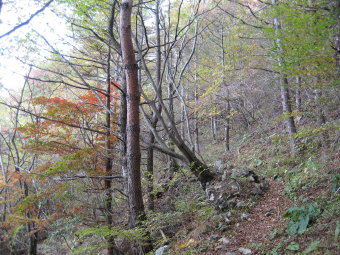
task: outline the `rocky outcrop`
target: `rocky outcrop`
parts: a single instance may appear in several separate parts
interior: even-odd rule
[[[159,248],[155,251],[154,255],[164,255],[170,248],[170,246],[166,245],[167,246],[163,246]]]
[[[246,207],[246,203],[242,199],[246,198],[252,195],[261,195],[268,189],[269,185],[267,181],[263,178],[259,178],[254,171],[247,167],[238,168],[232,169],[232,166],[223,163],[219,161],[215,166],[219,166],[216,172],[222,176],[214,182],[209,184],[206,189],[206,193],[209,201],[214,204],[216,209],[220,211],[226,211],[236,207],[241,208]]]

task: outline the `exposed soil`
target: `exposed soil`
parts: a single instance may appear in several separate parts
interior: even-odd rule
[[[235,225],[227,234],[222,232],[221,236],[224,236],[232,242],[226,246],[229,248],[222,250],[215,250],[205,253],[210,255],[215,254],[224,254],[227,252],[233,252],[241,254],[237,251],[241,247],[251,249],[252,254],[261,254],[260,250],[253,246],[258,243],[267,244],[272,242],[268,236],[276,229],[282,227],[285,223],[285,219],[282,218],[283,212],[291,206],[292,202],[286,195],[283,195],[283,191],[284,185],[278,181],[271,181],[269,190],[264,195],[263,199],[249,211],[250,218],[246,221],[240,222],[238,227]]]

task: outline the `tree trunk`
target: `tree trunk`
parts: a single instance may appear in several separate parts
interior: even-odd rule
[[[197,85],[195,88],[194,96],[195,100],[195,104],[194,121],[194,130],[195,138],[194,151],[197,151],[195,152],[200,153],[199,135],[198,118],[198,114],[197,110],[198,104],[198,96]],[[195,73],[195,82],[197,79],[197,73]]]
[[[211,126],[211,130],[213,141],[216,141],[216,123],[215,116],[213,116],[210,118]]]
[[[128,191],[130,214],[130,223],[131,227],[137,226],[138,222],[145,220],[144,204],[143,202],[141,180],[141,169],[140,171],[141,156],[139,140],[140,136],[140,128],[139,111],[140,95],[137,71],[137,67],[132,40],[131,23],[131,16],[133,1],[131,0],[123,0],[120,9],[121,13],[120,24],[121,46],[122,48],[123,64],[125,69],[127,90],[127,154],[126,152],[127,161]],[[144,253],[146,253],[152,250],[152,245],[149,237],[147,237],[146,245],[145,243],[142,248]]]
[[[112,144],[110,140],[111,132],[111,113],[108,111],[106,111],[106,122],[105,126],[106,130],[105,141],[106,150],[105,169],[107,176],[112,176],[112,165],[113,167],[112,160]],[[112,181],[113,180],[109,179],[104,180],[105,192],[105,200],[106,218],[106,222],[109,229],[111,229],[113,224],[113,220],[112,201],[113,198],[112,193]],[[107,64],[108,62],[107,71],[107,77],[106,102],[107,110],[111,110],[111,91],[110,68],[110,62],[111,54],[109,49],[108,59]],[[110,235],[107,239],[108,245],[108,255],[119,255],[120,253],[115,244],[114,237]]]
[[[340,68],[340,31],[340,1],[338,0],[336,4],[336,16],[337,22],[335,28],[337,32],[336,33],[334,37],[334,44],[335,54],[336,66],[338,69],[337,73],[339,76]]]
[[[29,251],[28,255],[37,255],[37,232],[33,233],[35,234],[30,234],[30,232],[34,230],[35,226],[34,222],[27,222],[26,227],[27,227],[27,231],[29,235]],[[28,197],[29,193],[29,191],[28,186],[26,182],[23,183],[24,194],[25,198]],[[26,213],[26,219],[31,219],[31,213],[30,212]]]
[[[230,102],[228,99],[227,106],[227,117],[225,129],[225,152],[231,151],[230,150],[230,110],[231,112],[230,106]]]
[[[295,91],[295,99],[297,115],[296,118],[298,124],[301,119],[302,117],[301,113],[302,111],[302,104],[301,106],[302,101],[301,96],[301,77],[296,77],[296,81],[297,85]]]
[[[175,117],[173,100],[174,94],[174,90],[172,82],[170,82],[168,86],[169,107],[169,114],[170,116],[174,121]],[[169,174],[171,179],[174,172],[176,172],[179,168],[179,167],[176,161],[173,157],[170,157],[169,160],[169,166],[170,172]],[[175,147],[173,142],[170,138],[169,141],[169,149],[173,151],[175,151]],[[174,132],[171,130],[170,129],[171,135],[172,136],[174,136]]]
[[[325,116],[323,108],[320,102],[322,94],[322,93],[321,89],[315,89],[314,91],[316,106],[317,119],[317,123],[319,127],[323,126],[326,122],[326,116]],[[326,149],[328,147],[329,143],[329,139],[328,135],[326,131],[321,131],[319,138],[320,145],[321,145],[323,149]]]
[[[156,5],[155,17],[156,23],[156,43],[157,47],[156,54],[156,77],[155,82],[157,86],[158,92],[162,96],[161,75],[161,49],[160,26],[160,18],[159,16],[160,0],[156,0]],[[147,204],[148,210],[154,210],[154,193],[153,195],[154,188],[153,184],[154,178],[154,150],[152,146],[147,149],[147,175],[148,185],[147,189],[148,195],[148,202]],[[151,121],[151,125],[153,129],[156,129],[158,121],[157,113],[153,113]],[[149,132],[149,142],[150,146],[155,143],[155,138],[151,129]],[[157,110],[160,114],[161,110],[161,106],[158,102],[157,106]]]
[[[290,102],[290,98],[288,86],[288,79],[286,78],[280,78],[281,88],[280,86],[281,92],[281,99],[284,117],[285,117],[286,126],[289,137],[290,144],[291,148],[291,152],[294,154],[298,152],[298,148],[297,144],[296,139],[294,136],[296,133],[296,128],[293,116],[292,115],[292,110]]]
[[[289,85],[287,77],[281,73],[280,76],[280,81],[281,101],[287,130],[289,137],[291,152],[294,154],[298,152],[299,150],[295,136],[296,132],[296,128],[293,116],[292,115],[292,110],[289,92]],[[278,17],[274,17],[274,24],[277,38],[276,39],[276,44],[278,51],[278,56],[277,60],[279,67],[283,67],[282,49],[280,35],[281,25]],[[276,5],[277,0],[272,0],[272,5]]]

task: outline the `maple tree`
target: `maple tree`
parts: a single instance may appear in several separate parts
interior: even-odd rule
[[[18,200],[10,208],[11,212],[2,223],[2,228],[9,230],[10,235],[23,230],[22,226],[30,222],[34,223],[28,232],[30,236],[48,228],[55,222],[63,218],[90,217],[96,209],[96,201],[101,195],[91,195],[91,190],[105,191],[104,183],[96,181],[101,180],[113,182],[114,167],[108,171],[105,167],[106,158],[115,158],[114,147],[117,142],[117,137],[115,133],[117,127],[114,116],[118,116],[118,108],[119,94],[117,90],[119,83],[111,82],[110,87],[111,92],[109,96],[100,84],[96,88],[97,95],[91,90],[80,96],[75,100],[69,100],[58,97],[50,97],[41,96],[30,99],[32,105],[43,109],[38,122],[26,124],[15,129],[23,135],[26,143],[21,149],[34,154],[39,154],[39,158],[44,158],[34,168],[27,172],[20,168],[8,175],[8,182],[2,180],[1,187],[11,190],[12,194],[18,193]],[[111,119],[110,134],[108,137],[105,126],[105,111],[101,105],[101,101],[105,103],[109,100],[114,105],[110,113]],[[21,195],[21,189],[16,189],[23,184],[29,187],[40,187]],[[75,188],[90,195],[89,199],[84,200],[81,195],[70,192]],[[106,140],[110,141],[112,150],[107,151],[105,146]],[[98,219],[94,217],[88,224],[97,224]]]

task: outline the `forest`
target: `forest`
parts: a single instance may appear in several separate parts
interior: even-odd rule
[[[340,109],[340,0],[35,0],[0,1],[0,255],[7,255],[105,255],[189,255],[193,254],[222,255],[260,254],[265,255],[339,255],[340,215],[340,135],[339,131]]]

